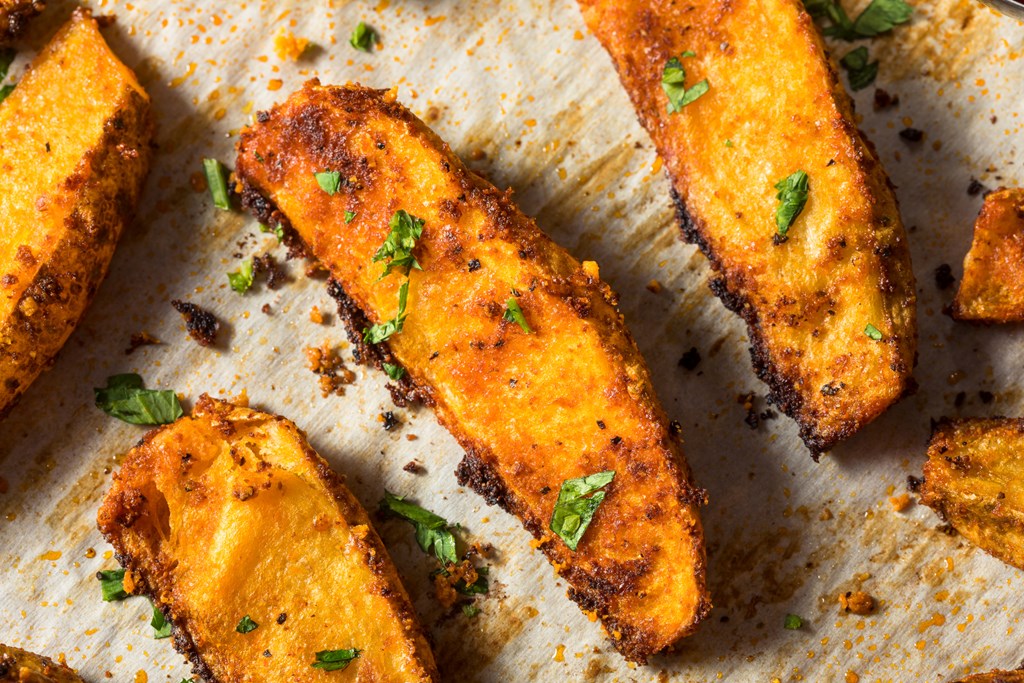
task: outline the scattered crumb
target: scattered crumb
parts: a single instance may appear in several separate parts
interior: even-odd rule
[[[873,107],[875,111],[879,111],[898,106],[900,102],[899,95],[892,95],[882,88],[876,88],[874,95]]]
[[[972,177],[967,189],[967,194],[970,196],[976,196],[979,194],[988,192],[988,188],[975,178]]]
[[[922,141],[924,137],[924,132],[916,128],[908,127],[901,130],[899,133],[900,138],[908,142],[914,143]]]
[[[346,368],[343,361],[335,350],[326,342],[318,348],[312,347],[305,348],[307,367],[319,377],[319,383],[323,398],[333,394],[341,396],[345,393],[344,386],[355,381],[355,374]]]
[[[909,495],[907,493],[903,493],[897,496],[893,496],[888,499],[893,508],[897,512],[901,512],[907,509],[911,503]]]
[[[913,475],[908,475],[906,483],[908,492],[915,493],[919,491],[924,482],[924,479]]]
[[[138,347],[153,345],[158,345],[162,343],[159,339],[145,331],[131,334],[129,347],[125,351],[125,355],[131,355]]]
[[[947,263],[942,263],[934,270],[934,275],[936,286],[941,290],[946,290],[955,282],[955,278],[952,274],[951,266]]]
[[[979,394],[979,398],[983,404],[987,405],[992,403],[995,397],[993,393],[985,390],[981,390],[977,393]]]
[[[651,293],[657,294],[661,292],[663,288],[660,282],[656,279],[652,279],[647,283],[646,287]]]
[[[701,360],[701,355],[696,347],[692,347],[683,354],[679,361],[678,365],[689,371],[694,370],[699,364]]]
[[[423,469],[420,463],[414,460],[404,465],[402,469],[406,472],[414,474],[419,474]]]
[[[406,440],[411,441],[416,441],[419,437],[416,435],[411,433],[406,435]]]
[[[378,422],[381,422],[384,430],[386,431],[390,431],[400,423],[392,411],[387,411],[378,415]]]
[[[220,323],[213,314],[195,304],[175,299],[171,301],[171,305],[181,314],[186,323],[186,328],[190,336],[202,346],[210,346],[215,343],[217,334],[220,328]]]
[[[829,507],[825,507],[822,511],[819,516],[819,521],[827,521],[831,520],[835,517]]]
[[[269,303],[265,303],[261,308],[261,312],[267,315],[271,315],[271,307]]]
[[[265,275],[267,287],[272,290],[276,290],[286,279],[284,272],[271,254],[265,253],[261,256],[256,256],[252,258],[254,276]]]
[[[860,615],[867,615],[873,613],[876,607],[876,602],[874,598],[866,592],[860,591],[848,591],[839,595],[839,601],[841,608],[844,612]]]
[[[309,316],[310,321],[315,324],[324,324],[324,315],[320,310],[318,306],[314,305],[311,310]]]
[[[309,46],[309,40],[304,38],[299,38],[286,29],[282,28],[274,38],[274,51],[278,58],[284,61],[288,60],[293,61],[298,61]]]

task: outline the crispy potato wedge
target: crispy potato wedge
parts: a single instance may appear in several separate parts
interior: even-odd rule
[[[949,312],[955,320],[985,323],[1012,323],[1024,321],[1024,215],[1024,189],[999,189],[987,195],[975,224],[972,245],[963,262],[964,274]]]
[[[23,32],[29,21],[45,9],[45,3],[41,0],[0,0],[0,45],[6,45],[15,39]]]
[[[8,681],[22,683],[84,683],[82,679],[70,668],[49,658],[14,647],[0,644],[0,682]]]
[[[666,164],[682,234],[706,254],[716,272],[710,286],[726,307],[742,316],[748,325],[754,371],[769,387],[769,399],[798,422],[803,440],[816,456],[878,417],[907,390],[916,351],[915,287],[906,238],[892,187],[873,150],[853,122],[852,107],[816,29],[799,0],[580,0],[584,20],[611,56],[641,121]],[[776,239],[777,183],[800,169],[809,175],[809,198],[784,239]],[[687,88],[707,79],[708,92],[672,115],[661,83],[665,64],[688,50],[697,56],[681,58]],[[882,332],[880,341],[867,336],[868,324]]]
[[[972,543],[1001,560],[1020,569],[1024,569],[1024,419],[988,418],[941,420],[936,426],[930,442],[924,472],[921,500]]]
[[[152,128],[149,99],[130,71],[110,52],[89,12],[79,9],[34,61],[31,69],[0,107],[0,215],[5,219],[0,235],[0,417],[52,361],[74,329],[106,273],[119,236],[133,214],[148,169]]]
[[[202,396],[191,416],[151,432],[126,456],[98,513],[98,524],[127,571],[126,590],[148,594],[172,624],[175,646],[190,658],[195,673],[209,683],[379,681],[401,683],[438,680],[433,657],[396,570],[364,510],[331,467],[310,448],[302,432],[289,420]],[[344,671],[325,671],[311,666],[318,651],[357,648],[361,652]],[[235,630],[245,615],[258,624],[247,634]]]
[[[971,675],[951,683],[1024,683],[1024,671],[1017,670],[1013,671],[994,670],[994,671],[978,674]]]
[[[333,277],[332,292],[363,358],[400,365],[407,371],[393,391],[397,401],[421,397],[467,452],[457,471],[459,481],[520,518],[570,587],[570,596],[602,619],[618,650],[638,662],[690,633],[711,608],[705,584],[705,552],[698,510],[705,494],[693,485],[680,443],[654,393],[647,368],[615,305],[615,295],[599,278],[596,263],[580,264],[543,234],[514,204],[511,198],[468,170],[449,148],[389,93],[356,86],[328,87],[312,81],[241,134],[236,170],[245,204],[264,221],[288,223]],[[405,276],[398,270],[381,279],[383,264],[371,260],[389,233],[389,221],[400,208],[426,222],[413,254],[422,268],[409,274],[408,315],[402,331],[376,347],[363,344],[360,329],[394,317],[398,293]],[[564,481],[608,470],[617,473],[575,553],[548,526]],[[313,173],[333,169],[344,179],[333,197],[320,188]],[[504,318],[510,298],[517,300],[531,332]]]

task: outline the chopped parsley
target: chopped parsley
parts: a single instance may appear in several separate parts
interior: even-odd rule
[[[250,618],[251,617],[247,614],[240,620],[235,629],[238,633],[245,634],[252,632],[258,628],[258,624]]]
[[[484,566],[476,568],[477,578],[472,584],[467,584],[464,579],[457,581],[453,586],[454,590],[460,594],[469,596],[481,594],[485,594],[489,592],[489,580],[488,582],[489,567]]]
[[[268,226],[263,224],[259,224],[259,228],[261,233],[272,233],[276,236],[279,243],[284,241],[284,228],[282,224],[278,224],[272,229]]]
[[[381,509],[404,519],[414,525],[417,542],[423,551],[434,556],[445,566],[457,563],[455,540],[449,528],[447,520],[431,512],[385,490],[385,496],[380,505]]]
[[[799,630],[803,625],[803,620],[800,616],[793,614],[786,614],[783,625],[786,630]]]
[[[877,75],[879,67],[878,60],[870,62],[867,47],[861,46],[849,52],[840,60],[840,64],[847,72],[851,90],[856,91],[866,88],[873,83]]]
[[[370,52],[378,41],[378,37],[375,30],[361,21],[352,32],[349,42],[352,47],[358,50],[366,52]]]
[[[171,636],[171,623],[167,621],[162,611],[154,604],[153,607],[153,613],[151,621],[151,625],[154,629],[154,638],[160,640]]]
[[[96,573],[96,577],[100,582],[103,601],[108,602],[123,600],[131,596],[125,590],[123,584],[125,573],[125,569],[115,569],[113,570],[102,570]]]
[[[231,210],[231,204],[228,190],[226,170],[224,166],[219,160],[210,158],[203,158],[202,162],[207,183],[214,205],[218,208],[224,210]]]
[[[394,334],[401,332],[406,318],[406,308],[408,295],[409,283],[407,279],[399,288],[398,309],[396,316],[392,319],[380,324],[376,324],[369,328],[363,329],[363,338],[365,343],[374,344],[378,344],[388,339]]]
[[[405,375],[405,369],[399,365],[384,362],[383,367],[386,373],[391,380],[398,381]]]
[[[132,424],[143,425],[157,425],[171,423],[184,414],[174,390],[145,390],[142,378],[133,372],[108,377],[106,388],[94,388],[95,405],[107,414]]]
[[[864,330],[865,335],[871,339],[875,341],[881,341],[883,336],[881,331],[871,323],[868,323]]]
[[[346,224],[350,224],[356,217],[356,213],[351,211],[345,211],[344,216],[344,220]]]
[[[808,175],[804,170],[799,170],[777,183],[774,187],[778,191],[776,196],[780,203],[776,211],[777,234],[781,237],[785,237],[789,229],[797,217],[802,212],[808,197]]]
[[[685,69],[682,65],[681,59],[696,56],[695,52],[687,50],[678,57],[672,57],[664,66],[662,78],[662,87],[667,96],[669,101],[667,110],[670,114],[678,112],[685,106],[695,101],[709,90],[709,85],[707,79],[702,80],[688,89],[684,86],[686,75]]]
[[[561,538],[572,551],[576,550],[597,509],[604,500],[606,492],[601,490],[615,478],[615,471],[603,471],[585,477],[563,481],[551,518],[550,529]]]
[[[913,7],[903,0],[873,0],[856,19],[852,21],[838,0],[804,0],[805,9],[816,19],[826,19],[831,23],[821,31],[824,35],[850,41],[873,37],[891,30],[896,26],[908,22],[913,14]]]
[[[471,618],[475,617],[482,611],[479,607],[472,603],[464,603],[461,608],[463,613],[466,617]]]
[[[227,275],[231,289],[239,293],[243,294],[249,290],[253,284],[254,278],[253,263],[252,259],[247,259],[241,263],[239,271],[229,272]]]
[[[727,139],[724,144],[727,148],[731,148],[734,147],[734,143],[731,139]]]
[[[325,671],[330,671],[343,670],[348,667],[352,660],[357,659],[362,651],[358,649],[352,648],[351,649],[329,650],[320,651],[315,654],[315,661],[310,665],[314,668],[319,668]]]
[[[533,332],[526,319],[521,308],[514,296],[508,299],[502,319],[509,322],[513,322],[519,325],[523,331],[529,334]]]
[[[313,174],[320,188],[330,196],[334,196],[339,190],[341,183],[341,174],[337,171],[324,170]]]
[[[383,278],[390,274],[393,268],[404,268],[407,275],[411,269],[423,270],[412,253],[417,241],[421,237],[425,221],[400,209],[391,218],[389,224],[390,231],[384,242],[372,258],[373,262],[385,261],[384,270],[379,279]]]
[[[15,50],[8,48],[0,49],[0,81],[6,78],[10,67],[16,55]],[[15,89],[15,84],[9,84],[0,87],[0,103]]]

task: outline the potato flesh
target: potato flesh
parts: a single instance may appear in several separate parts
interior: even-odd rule
[[[49,658],[11,646],[0,644],[0,682],[8,681],[22,683],[82,683],[82,679],[71,669],[65,665],[55,662]]]
[[[125,566],[167,612],[177,632],[176,643],[211,680],[227,682],[436,681],[434,661],[394,567],[361,506],[290,421],[203,396],[192,415],[156,431],[128,454],[99,512],[99,525]],[[316,651],[358,648],[363,652],[344,671],[327,672],[311,667]],[[259,627],[244,635],[235,630],[240,620],[247,614]]]
[[[654,141],[672,182],[685,237],[699,244],[716,269],[716,293],[749,324],[755,370],[769,386],[771,399],[800,424],[802,437],[813,453],[823,452],[878,416],[904,393],[915,357],[916,335],[914,282],[904,230],[890,184],[874,153],[854,125],[851,107],[811,20],[797,0],[695,0],[685,3],[668,0],[579,0],[586,23],[609,52],[642,123]],[[800,169],[809,174],[809,200],[788,231],[787,242],[775,244],[776,183]],[[665,62],[689,49],[697,56],[682,58],[687,88],[707,78],[710,90],[679,113],[669,114],[661,82]],[[880,330],[884,339],[877,343],[864,333],[868,323]]]
[[[705,586],[703,538],[696,506],[704,495],[693,487],[682,451],[652,390],[647,368],[612,301],[614,295],[597,277],[595,264],[584,267],[540,232],[503,194],[467,170],[440,140],[388,94],[359,87],[325,87],[313,82],[242,133],[236,172],[245,186],[245,201],[259,213],[270,210],[264,196],[280,210],[265,220],[286,218],[363,314],[376,324],[395,316],[401,273],[377,281],[383,266],[370,260],[388,233],[388,221],[399,208],[427,221],[414,253],[424,270],[412,270],[405,329],[382,345],[407,372],[406,384],[426,394],[438,417],[468,452],[458,472],[461,481],[520,517],[571,586],[571,596],[603,619],[618,648],[629,658],[641,660],[691,632],[710,606]],[[575,554],[547,527],[563,481],[606,470],[617,475]],[[349,179],[334,198],[319,188],[313,174],[328,168]],[[513,288],[533,334],[501,319]],[[343,221],[346,210],[357,214],[350,224]]]
[[[1024,261],[1024,189],[1002,189],[987,195],[975,224],[972,245],[964,260],[964,274],[951,309],[951,316],[958,320],[989,323],[1007,323],[1024,321],[1024,270],[1021,266]]]
[[[921,500],[969,541],[1003,561],[1024,570],[1024,419],[993,418],[945,420],[937,425],[929,446]]]

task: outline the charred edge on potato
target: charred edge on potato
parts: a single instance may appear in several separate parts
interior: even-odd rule
[[[46,5],[42,0],[0,0],[0,45],[6,44],[20,36],[27,26],[29,21],[39,14],[45,9]]]

